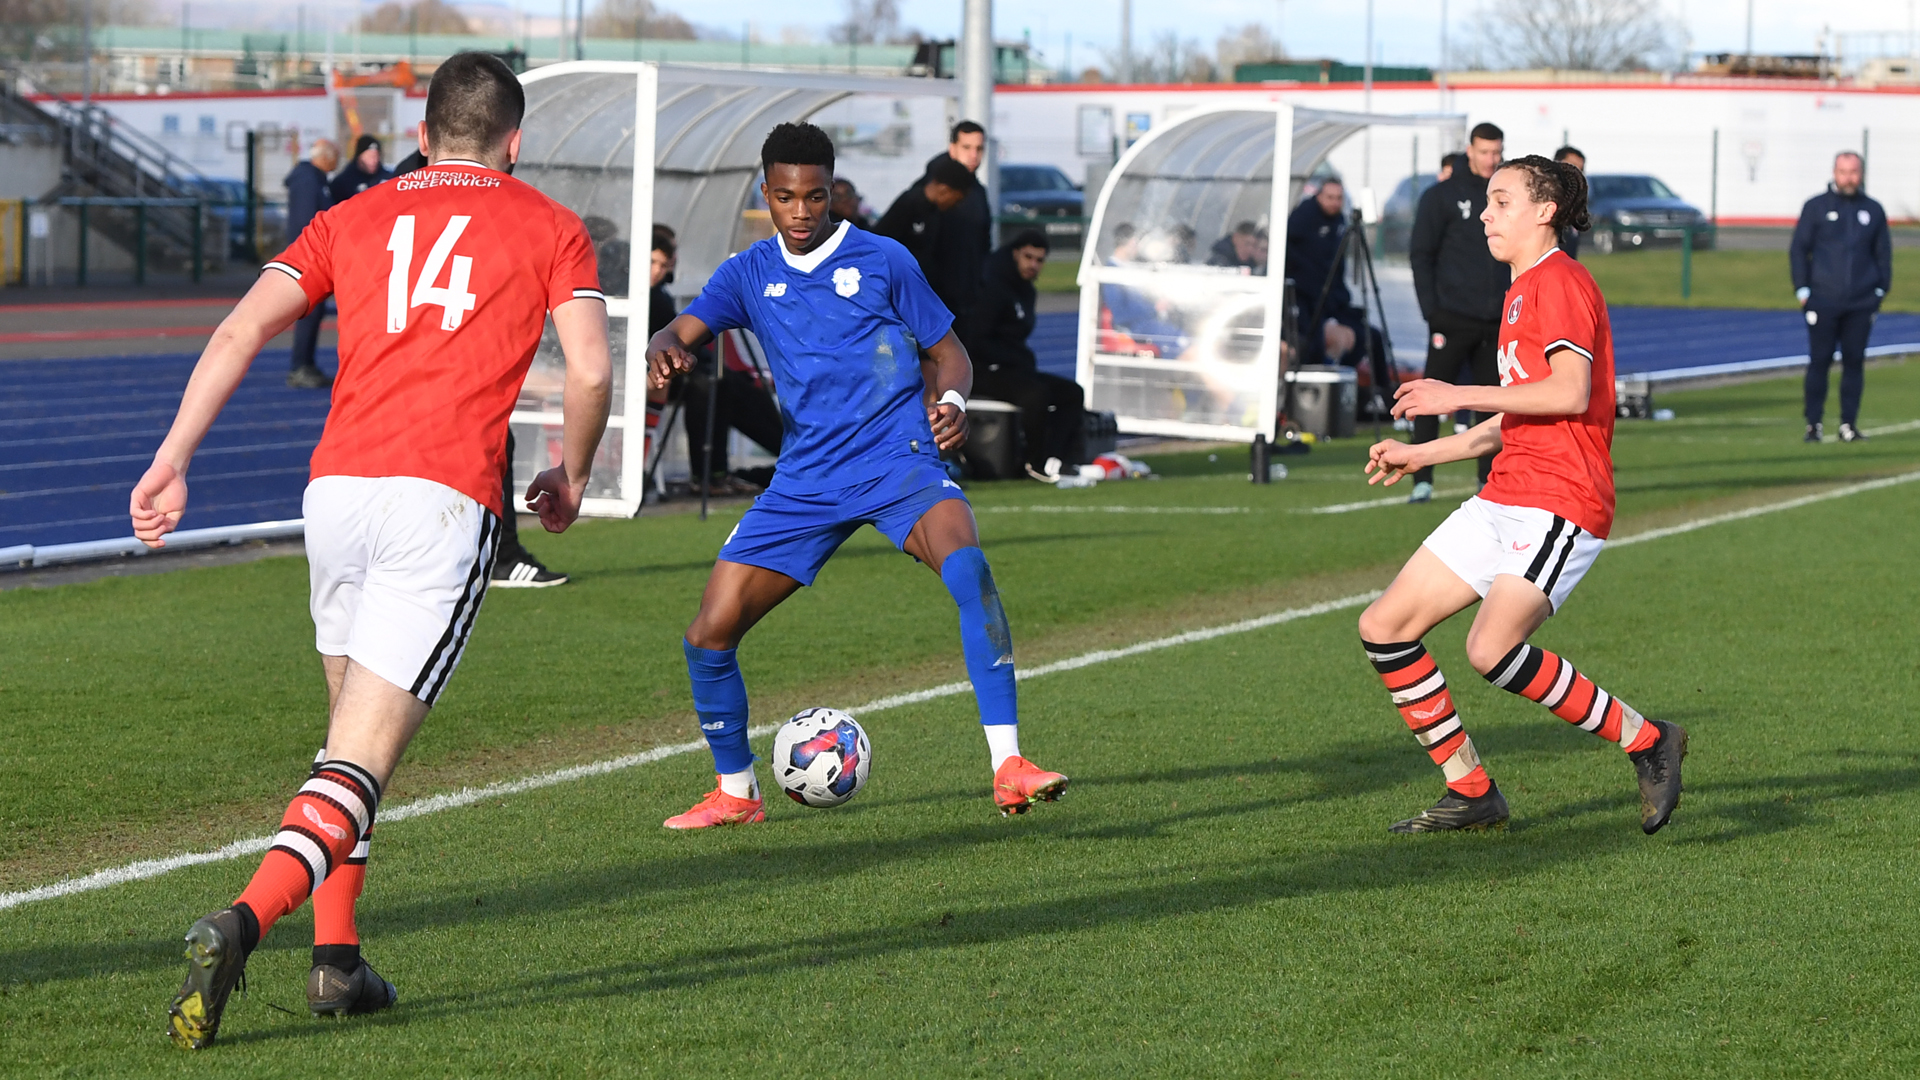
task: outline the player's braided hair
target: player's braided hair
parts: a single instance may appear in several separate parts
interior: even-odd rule
[[[1553,161],[1545,157],[1535,154],[1502,162],[1498,168],[1515,170],[1526,174],[1529,197],[1536,203],[1554,202],[1556,210],[1551,224],[1556,233],[1569,227],[1582,232],[1590,229],[1591,221],[1588,209],[1588,186],[1583,171],[1569,163]]]
[[[777,163],[810,166],[824,166],[831,175],[835,164],[835,149],[830,137],[817,126],[804,122],[778,124],[768,135],[762,146],[763,175],[770,175],[772,167]]]

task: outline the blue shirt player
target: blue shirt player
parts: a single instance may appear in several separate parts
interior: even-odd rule
[[[1007,815],[1059,797],[1069,780],[1019,756],[1014,668],[1009,627],[965,496],[940,465],[939,452],[961,446],[967,437],[966,398],[972,387],[971,361],[951,328],[953,320],[906,249],[892,240],[831,220],[828,210],[836,155],[830,137],[811,124],[781,124],[763,144],[764,195],[776,233],[723,262],[695,301],[648,342],[649,380],[657,388],[694,365],[690,351],[724,329],[749,328],[767,351],[779,393],[785,431],[775,477],[723,546],[684,644],[695,706],[717,768],[718,786],[690,810],[665,821],[667,828],[686,829],[764,821],[765,812],[748,745],[748,700],[736,653],[742,638],[761,618],[814,577],[838,546],[867,523],[939,575],[958,606],[963,652],[989,746],[995,803]]]

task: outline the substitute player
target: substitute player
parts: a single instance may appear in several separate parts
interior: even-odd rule
[[[940,465],[939,453],[964,443],[972,366],[945,309],[904,247],[829,217],[835,152],[828,135],[810,124],[781,124],[763,143],[764,195],[777,233],[722,262],[697,299],[649,342],[650,380],[657,386],[692,367],[691,349],[727,328],[750,328],[768,353],[779,392],[786,434],[774,479],[724,544],[684,644],[696,710],[716,763],[719,785],[692,809],[663,823],[677,830],[762,821],[766,815],[747,740],[748,701],[736,654],[741,639],[763,616],[813,578],[841,543],[866,523],[940,575],[958,607],[963,650],[988,742],[996,803],[1005,815],[1060,796],[1069,778],[1039,769],[1019,755],[1013,650],[1008,624],[965,497]]]
[[[340,312],[340,362],[330,414],[313,460],[304,506],[313,616],[331,703],[327,743],[254,876],[234,904],[196,921],[187,934],[188,975],[170,1007],[169,1033],[180,1046],[197,1049],[210,1045],[249,955],[274,922],[314,894],[318,937],[307,993],[314,1013],[366,1012],[391,1006],[398,994],[361,959],[352,917],[380,795],[400,757],[458,665],[484,595],[500,529],[506,423],[550,313],[566,358],[564,463],[535,477],[526,493],[548,530],[561,532],[575,519],[608,413],[611,376],[605,307],[591,244],[578,217],[508,174],[519,152],[524,93],[510,70],[492,55],[463,52],[436,70],[418,138],[431,165],[323,213],[274,261],[215,333],[191,378],[174,426],[130,499],[135,534],[157,548],[185,510],[189,459],[262,346],[332,292]]]
[[[1445,416],[1463,408],[1497,415],[1458,435],[1416,446],[1388,439],[1370,448],[1369,481],[1390,484],[1419,469],[1497,452],[1488,483],[1435,530],[1358,622],[1363,644],[1408,726],[1444,773],[1447,791],[1435,806],[1390,828],[1402,833],[1485,828],[1506,822],[1510,812],[1456,715],[1446,681],[1420,640],[1432,627],[1480,600],[1467,640],[1468,660],[1492,684],[1545,705],[1557,716],[1620,746],[1635,765],[1642,797],[1641,825],[1649,835],[1664,826],[1679,800],[1687,734],[1679,725],[1649,719],[1598,687],[1562,658],[1526,641],[1565,601],[1605,544],[1615,507],[1610,451],[1614,418],[1610,327],[1604,300],[1587,271],[1556,246],[1563,228],[1588,229],[1585,177],[1574,166],[1531,155],[1503,163],[1488,181],[1488,206],[1481,216],[1492,255],[1512,269],[1499,336],[1499,387],[1459,386],[1426,378],[1399,387],[1394,416]]]

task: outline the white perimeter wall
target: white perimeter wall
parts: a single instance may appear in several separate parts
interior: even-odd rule
[[[1446,109],[1431,83],[1400,88],[1376,87],[1371,100],[1375,113],[1465,112],[1471,124],[1489,120],[1506,131],[1508,155],[1553,152],[1564,136],[1587,153],[1589,172],[1648,173],[1660,177],[1681,196],[1707,211],[1713,195],[1713,132],[1719,130],[1718,209],[1723,222],[1792,223],[1805,200],[1825,189],[1835,152],[1861,147],[1863,128],[1870,134],[1868,192],[1883,202],[1893,219],[1920,219],[1920,94],[1900,90],[1788,89],[1715,86],[1534,86],[1452,88]],[[1214,88],[1114,88],[1067,86],[1042,88],[1002,88],[995,96],[993,133],[1000,145],[1002,163],[1054,163],[1079,182],[1102,154],[1081,154],[1075,135],[1081,105],[1109,106],[1115,127],[1124,129],[1127,114],[1146,114],[1155,127],[1201,105],[1277,100],[1300,106],[1360,111],[1364,95],[1358,87]],[[1383,200],[1413,168],[1411,134],[1384,129],[1371,136],[1371,154],[1359,136],[1335,151],[1331,162],[1353,185],[1372,186]],[[1421,171],[1433,172],[1439,157],[1429,132],[1420,146]]]
[[[1858,148],[1868,131],[1869,190],[1896,220],[1920,220],[1920,93],[1900,90],[1782,89],[1745,86],[1619,86],[1531,85],[1453,88],[1447,109],[1431,84],[1375,88],[1372,107],[1377,112],[1464,111],[1471,122],[1492,121],[1507,131],[1509,154],[1550,153],[1565,136],[1588,153],[1590,171],[1651,173],[1705,210],[1713,200],[1712,140],[1719,130],[1718,210],[1723,221],[1792,222],[1804,200],[1824,189],[1835,151]],[[1358,87],[1220,88],[1062,86],[1042,88],[1003,87],[995,96],[993,132],[1003,161],[1057,164],[1078,181],[1103,154],[1081,154],[1076,129],[1081,104],[1110,107],[1115,128],[1124,130],[1127,114],[1145,114],[1153,127],[1203,104],[1279,100],[1303,106],[1359,111],[1364,103]],[[317,93],[268,93],[239,96],[113,97],[99,100],[117,119],[160,141],[211,176],[244,178],[244,129],[269,124],[300,131],[300,147],[334,130],[327,97]],[[1374,188],[1382,199],[1413,169],[1411,133],[1384,129],[1368,138],[1357,137],[1336,151],[1331,162],[1351,183]],[[885,207],[928,157],[922,130],[935,120],[912,107],[901,117],[914,131],[896,162],[857,152],[848,155],[863,192],[877,212]],[[398,127],[408,129],[424,115],[424,96],[402,97]],[[271,192],[296,158],[288,151],[262,175],[262,189]],[[1421,170],[1431,172],[1439,157],[1428,133],[1420,147]],[[387,147],[390,162],[413,150],[413,146]],[[828,119],[871,123],[876,117],[835,115]],[[168,115],[178,117],[178,134],[166,134]],[[845,105],[827,113],[860,112]]]

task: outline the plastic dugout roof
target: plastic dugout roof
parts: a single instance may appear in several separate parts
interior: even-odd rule
[[[631,222],[662,222],[675,229],[678,243],[677,294],[696,292],[722,260],[738,248],[740,218],[760,171],[759,151],[766,134],[779,123],[805,120],[829,105],[857,94],[890,97],[957,97],[958,87],[952,80],[783,72],[644,62],[573,62],[543,66],[522,76],[528,98],[520,166],[531,181],[585,217],[599,217],[615,225],[622,239],[635,236]],[[635,248],[631,272],[637,282],[651,241]],[[650,128],[635,121],[644,110],[653,113]]]
[[[582,510],[600,516],[632,516],[641,506],[649,464],[644,455],[646,298],[652,222],[669,224],[677,235],[676,293],[695,294],[725,258],[755,238],[744,213],[760,170],[759,151],[766,134],[779,123],[802,120],[849,96],[954,97],[958,86],[946,80],[793,73],[628,61],[575,61],[540,67],[521,76],[528,104],[515,174],[578,214],[594,244],[608,309],[615,374],[613,407]],[[564,360],[550,330],[539,348],[510,420],[516,435],[515,479],[522,480],[552,463],[563,415]]]
[[[1286,220],[1306,180],[1343,141],[1373,126],[1438,128],[1444,144],[1465,145],[1466,119],[1460,114],[1366,114],[1313,109],[1268,102],[1212,106],[1174,117],[1141,138],[1117,161],[1096,201],[1079,277],[1082,292],[1077,374],[1092,408],[1115,412],[1121,432],[1246,441],[1276,437],[1280,377],[1283,277],[1205,265],[1206,246],[1244,220],[1266,226],[1269,265],[1284,261]],[[1133,231],[1128,244],[1116,244],[1115,232],[1123,224]],[[1276,184],[1276,161],[1287,162],[1286,185]]]

